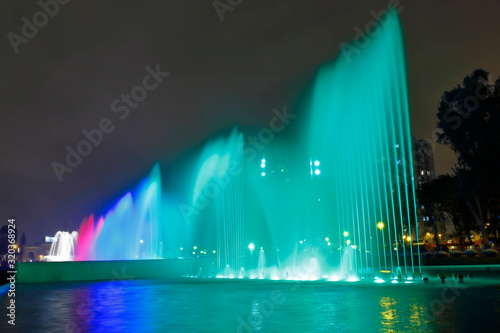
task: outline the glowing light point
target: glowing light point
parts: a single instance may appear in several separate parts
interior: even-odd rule
[[[325,240],[327,242],[329,242],[329,237],[326,237]]]
[[[314,166],[318,167],[320,164],[321,163],[317,160],[315,161],[314,162]]]
[[[378,222],[377,226],[379,229],[383,229],[384,227],[384,223],[382,222]]]
[[[349,234],[346,230],[343,234],[346,238]]]
[[[254,243],[250,243],[248,246],[249,250],[252,251],[256,248],[255,247]]]
[[[143,240],[141,238],[140,243],[143,243]]]
[[[261,175],[264,176],[267,174],[264,172],[262,172]]]
[[[315,175],[320,175],[321,171],[318,169],[317,168],[314,172]]]
[[[266,166],[263,162],[261,165],[261,168],[265,168]]]

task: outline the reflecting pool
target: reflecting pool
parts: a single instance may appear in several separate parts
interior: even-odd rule
[[[131,332],[375,332],[429,332],[444,331],[449,332],[496,331],[500,324],[500,294],[498,282],[475,278],[459,286],[451,279],[443,284],[435,277],[425,285],[420,279],[409,283],[381,283],[365,282],[293,281],[205,279],[104,281],[88,283],[38,284],[18,285],[16,293],[17,314],[15,330],[7,326],[5,319],[0,322],[0,332]],[[7,298],[4,293],[1,300],[1,307],[7,306]]]

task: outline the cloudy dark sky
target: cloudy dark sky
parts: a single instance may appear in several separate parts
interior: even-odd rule
[[[102,204],[144,175],[156,160],[165,163],[218,130],[236,124],[260,127],[267,126],[271,108],[290,104],[321,64],[334,58],[341,42],[353,40],[355,26],[362,27],[373,19],[369,11],[387,8],[387,1],[308,0],[256,1],[244,0],[230,12],[226,12],[222,23],[210,0],[187,1],[130,1],[74,0],[60,7],[58,12],[31,38],[15,52],[7,36],[11,32],[22,35],[23,16],[33,23],[33,15],[42,9],[36,1],[0,1],[0,105],[1,115],[0,210],[3,225],[9,217],[16,217],[19,230],[27,232],[29,244],[61,230],[75,230],[85,215],[100,208]],[[500,19],[500,1],[494,0],[401,0],[401,18],[406,40],[412,126],[413,134],[419,138],[430,138],[436,123],[436,108],[443,92],[451,88],[478,67],[489,70],[496,79],[500,74]],[[83,139],[82,130],[96,128],[102,118],[110,118],[116,127],[71,174],[64,175],[64,182],[59,182],[50,166],[53,161],[65,162],[65,145],[75,146]],[[121,122],[111,110],[111,102],[142,82],[147,66],[156,67],[171,74]],[[454,162],[453,154],[444,147],[436,147],[435,156],[437,173],[447,173]]]

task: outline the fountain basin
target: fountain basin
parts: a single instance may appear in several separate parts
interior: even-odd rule
[[[207,266],[210,264],[202,259],[167,259],[133,260],[93,261],[46,262],[18,263],[16,265],[17,274],[16,277],[16,283],[70,282],[75,281],[119,280],[154,278],[177,278],[181,277],[192,270],[191,267]]]

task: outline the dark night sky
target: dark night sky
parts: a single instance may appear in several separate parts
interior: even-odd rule
[[[8,217],[16,217],[18,228],[27,233],[29,243],[41,241],[43,235],[52,235],[58,230],[76,230],[85,215],[100,208],[103,203],[146,174],[155,161],[166,163],[217,131],[237,123],[246,126],[267,127],[271,108],[290,104],[321,64],[334,58],[342,41],[348,42],[355,37],[354,26],[362,27],[372,19],[369,11],[386,9],[388,1],[294,0],[243,1],[221,22],[210,0],[186,1],[129,1],[75,0],[60,6],[59,11],[27,44],[21,44],[17,55],[6,36],[10,31],[20,35],[23,15],[30,19],[40,8],[36,1],[2,1],[0,5],[0,89],[0,141],[2,146],[0,168],[0,225],[5,224]],[[500,75],[500,19],[500,1],[436,0],[402,1],[401,19],[406,39],[412,130],[417,138],[430,138],[436,123],[436,109],[443,91],[450,89],[479,66],[490,71],[495,79]],[[112,119],[116,127],[71,174],[65,174],[63,183],[58,181],[51,167],[53,161],[65,162],[65,145],[74,146],[83,139],[82,130],[95,128],[104,117]],[[120,121],[110,108],[112,101],[142,82],[147,67],[157,65],[171,74],[124,120]],[[437,147],[435,153],[437,174],[447,173],[454,162],[454,153],[443,147]]]

